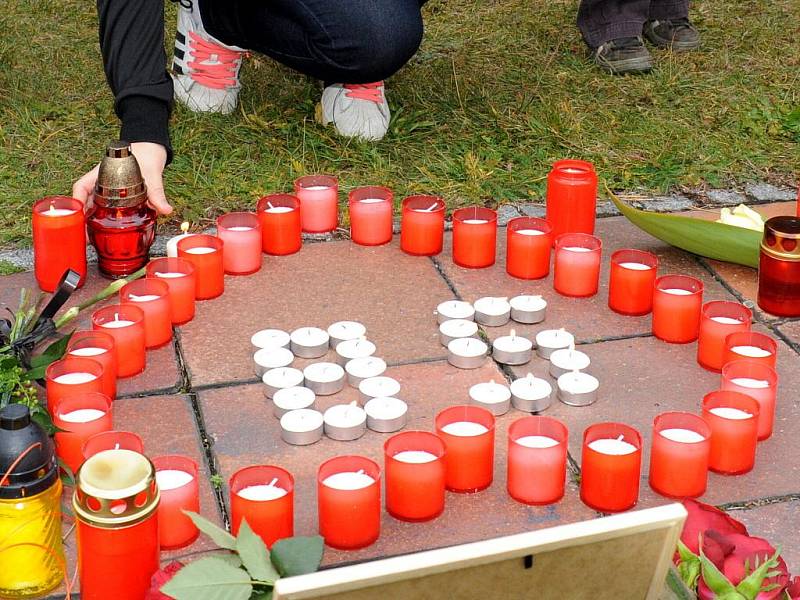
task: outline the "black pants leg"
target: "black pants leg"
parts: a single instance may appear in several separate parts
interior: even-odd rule
[[[649,19],[671,19],[687,17],[689,0],[582,0],[578,11],[577,24],[587,44],[593,48],[615,38],[641,35],[644,22]]]

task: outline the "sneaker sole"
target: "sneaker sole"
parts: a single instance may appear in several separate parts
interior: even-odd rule
[[[608,72],[617,75],[643,73],[651,71],[653,67],[652,60],[648,57],[642,57],[617,61],[613,63],[605,62],[595,59],[596,65]]]
[[[697,49],[701,46],[700,39],[694,42],[678,41],[674,41],[658,36],[652,32],[648,31],[644,33],[646,38],[652,44],[658,48],[671,50],[674,52],[684,52]]]

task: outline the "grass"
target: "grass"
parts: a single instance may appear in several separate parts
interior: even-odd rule
[[[567,155],[591,160],[614,189],[662,192],[674,187],[729,186],[757,179],[790,184],[800,161],[800,54],[797,49],[795,0],[753,0],[749,2],[695,1],[691,15],[703,34],[703,50],[681,55],[655,50],[658,68],[643,77],[609,77],[591,66],[573,21],[577,2],[508,0],[433,0],[424,8],[427,30],[423,46],[410,64],[389,81],[388,91],[394,117],[388,138],[375,145],[338,138],[313,121],[313,107],[319,96],[318,83],[256,56],[245,63],[240,107],[232,116],[196,115],[177,107],[171,125],[176,156],[165,177],[168,196],[178,210],[170,225],[185,217],[198,222],[230,209],[253,207],[257,197],[270,191],[287,190],[297,175],[314,172],[338,173],[344,189],[370,182],[393,186],[398,197],[415,192],[441,193],[451,205],[540,199],[549,163]],[[29,207],[34,199],[46,194],[69,193],[72,181],[98,161],[106,141],[118,135],[117,123],[101,68],[93,4],[74,0],[7,0],[0,21],[0,169],[0,246],[24,243],[29,235]],[[167,41],[173,36],[175,5],[167,3]]]

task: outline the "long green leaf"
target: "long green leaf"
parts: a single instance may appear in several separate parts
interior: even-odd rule
[[[246,569],[254,580],[266,583],[273,584],[280,576],[270,560],[270,554],[262,539],[252,531],[252,530],[244,517],[240,523],[239,532],[236,541],[236,549]]]
[[[229,550],[236,550],[236,539],[230,533],[211,522],[200,515],[191,511],[182,511],[191,519],[198,529],[211,538],[218,547]]]
[[[171,580],[161,587],[161,592],[177,600],[249,600],[253,590],[248,573],[243,570],[232,566],[226,562],[212,557],[208,557],[190,563],[179,570]]]

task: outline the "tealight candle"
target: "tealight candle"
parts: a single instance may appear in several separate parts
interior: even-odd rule
[[[698,279],[682,275],[667,275],[658,278],[654,284],[652,326],[652,331],[655,337],[670,343],[688,343],[698,338],[700,317],[703,295],[703,283]]]
[[[90,358],[69,356],[66,358],[52,362],[45,371],[47,408],[51,414],[61,399],[88,392],[103,392],[102,378],[103,368],[100,363]]]
[[[167,283],[156,278],[144,278],[129,282],[121,288],[119,293],[120,303],[133,303],[140,307],[144,314],[145,344],[146,348],[151,349],[160,347],[172,341],[172,326],[169,297],[169,287]]]
[[[284,331],[276,329],[264,329],[253,334],[250,341],[255,351],[262,349],[288,348],[290,345],[290,335]]]
[[[102,391],[113,401],[116,397],[117,361],[114,337],[103,331],[86,330],[74,332],[68,343],[66,353],[69,356],[90,358],[102,365],[103,373],[101,380]]]
[[[541,322],[545,319],[547,303],[540,295],[519,295],[510,299],[509,303],[511,307],[510,318],[516,322],[520,323],[533,324]]]
[[[84,460],[82,449],[85,442],[95,434],[113,429],[111,399],[103,393],[95,392],[84,392],[79,394],[65,397],[56,402],[52,414],[53,424],[59,429],[54,436],[57,455],[70,469],[75,474]]]
[[[262,262],[262,237],[260,221],[256,214],[247,212],[233,212],[217,217],[217,235],[224,243],[223,265],[225,273],[233,275],[246,275],[254,273],[260,270]]]
[[[195,295],[195,300],[204,300],[216,298],[224,293],[224,242],[219,238],[205,234],[198,234],[181,239],[177,245],[178,257],[191,262],[195,269],[196,282]]]
[[[531,359],[533,343],[528,339],[521,336],[517,336],[515,330],[512,329],[509,336],[502,336],[497,338],[493,343],[492,355],[495,361],[501,364],[514,365],[520,365],[528,363]]]
[[[402,206],[401,249],[408,254],[420,256],[430,256],[440,254],[443,244],[445,203],[441,198],[434,196],[419,195],[406,197],[403,201]]]
[[[567,452],[568,431],[565,425],[556,419],[540,416],[528,416],[514,421],[508,431],[507,488],[511,497],[520,502],[533,505],[541,505],[554,503],[563,497],[565,484]]]
[[[195,313],[196,276],[193,264],[183,259],[177,258],[158,258],[151,261],[146,268],[146,277],[151,278],[156,278],[164,281],[168,286],[169,292],[168,297],[170,308],[170,317],[173,325],[180,325],[191,321]]]
[[[298,178],[294,183],[295,195],[300,202],[300,207],[302,230],[309,233],[325,233],[335,230],[338,225],[338,180],[334,177],[323,175],[312,175]]]
[[[468,302],[457,300],[450,300],[440,303],[437,307],[436,311],[438,323],[441,324],[446,321],[455,319],[466,320],[474,320],[475,311],[472,305]]]
[[[291,194],[272,194],[259,199],[256,210],[261,227],[262,241],[262,249],[265,254],[282,256],[292,254],[299,251],[302,246],[302,232],[300,200]]]
[[[590,359],[588,355],[576,349],[574,343],[566,349],[555,350],[550,356],[549,372],[551,376],[557,379],[562,375],[568,372],[586,370],[590,365]]]
[[[475,313],[475,321],[483,325],[492,326],[501,326],[506,324],[509,320],[511,311],[511,307],[507,298],[497,297],[484,297],[475,301],[474,305]]]
[[[693,414],[682,412],[668,412],[659,415],[654,419],[651,447],[649,482],[652,489],[662,495],[674,498],[699,497],[706,491],[711,430],[702,418]]]
[[[723,364],[737,360],[746,360],[751,362],[764,364],[774,369],[776,365],[777,353],[777,345],[776,340],[764,333],[752,331],[730,333],[725,339],[725,356]]]
[[[371,430],[384,433],[397,431],[405,427],[406,423],[408,408],[406,403],[399,399],[392,397],[378,397],[367,401],[364,407],[367,417],[367,427]]]
[[[415,522],[431,520],[443,513],[445,500],[445,447],[443,441],[433,433],[418,431],[408,431],[390,437],[384,445],[384,466],[386,481],[386,510],[394,517],[401,520]]]
[[[570,371],[557,378],[558,398],[562,403],[573,406],[587,406],[592,404],[597,400],[597,396],[599,385],[599,380],[593,376],[579,371]]]
[[[376,352],[376,345],[365,338],[361,338],[343,341],[336,346],[337,361],[340,365],[344,365],[352,359],[370,357]]]
[[[234,535],[238,535],[242,520],[245,519],[250,528],[262,539],[267,548],[271,548],[277,540],[293,537],[294,531],[294,479],[289,472],[277,466],[258,465],[246,467],[235,472],[229,482],[231,514],[231,528]]]
[[[326,354],[329,348],[329,336],[327,332],[317,327],[302,327],[291,332],[291,338],[290,347],[292,351],[297,357],[306,358],[318,358]]]
[[[80,274],[79,287],[85,282],[87,269],[86,248],[86,222],[82,203],[76,199],[63,196],[53,196],[43,198],[34,203],[32,217],[32,230],[34,257],[34,274],[39,287],[46,292],[55,292],[65,272],[70,269]]]
[[[272,398],[276,392],[280,389],[299,386],[302,386],[304,382],[304,376],[302,371],[291,367],[280,367],[266,371],[262,377],[262,381],[264,384],[264,395],[268,398]]]
[[[774,368],[764,363],[754,363],[748,360],[738,360],[726,364],[722,369],[721,384],[720,389],[744,393],[757,401],[759,406],[758,425],[758,441],[766,440],[772,435],[776,405],[778,375]]]
[[[280,418],[281,434],[281,438],[287,443],[294,445],[307,445],[312,444],[318,441],[322,438],[324,427],[323,415],[319,411],[308,409],[297,409],[288,411]]]
[[[493,210],[481,207],[469,207],[456,210],[453,214],[453,260],[456,265],[468,268],[482,268],[490,266],[495,263],[497,226],[497,213]]]
[[[752,313],[748,308],[737,302],[723,301],[712,301],[703,305],[701,313],[700,328],[698,341],[697,360],[700,365],[706,369],[719,372],[723,366],[726,355],[725,344],[726,337],[733,332],[749,331],[751,325]]]
[[[542,358],[549,360],[552,353],[556,350],[568,348],[575,343],[574,336],[563,328],[557,329],[543,330],[537,333],[535,339],[537,350],[537,354]]]
[[[306,387],[294,386],[296,387],[284,388],[276,391],[272,398],[273,406],[273,413],[275,417],[280,419],[286,413],[293,410],[307,409],[316,410],[316,396],[314,392]]]
[[[383,376],[378,376],[365,379],[358,385],[361,399],[365,402],[372,398],[381,397],[393,397],[399,394],[401,387],[399,382],[391,377]]]
[[[584,432],[581,468],[580,492],[582,501],[588,506],[601,512],[619,512],[632,508],[638,500],[641,463],[641,435],[634,429],[621,423],[600,423],[589,426]]]
[[[169,258],[178,258],[177,244],[182,240],[194,234],[188,233],[188,230],[190,226],[189,222],[184,221],[180,226],[181,234],[173,237],[168,240],[166,246],[166,256]]]
[[[552,245],[551,226],[546,220],[533,217],[520,217],[509,220],[506,228],[507,234],[506,270],[509,275],[522,279],[539,279],[547,276],[550,268],[550,257]]]
[[[349,195],[349,208],[351,228],[351,240],[357,244],[368,246],[373,246],[385,244],[391,241],[393,230],[393,194],[391,190],[385,187],[377,186],[368,186],[353,189]]]
[[[343,441],[348,441],[357,439],[363,436],[366,431],[366,421],[367,417],[365,411],[354,401],[349,404],[331,406],[324,412],[324,427],[325,435],[332,439]]]
[[[637,316],[648,314],[652,309],[654,283],[656,279],[659,261],[657,256],[649,252],[632,249],[622,249],[613,253],[611,257],[608,304],[612,311],[625,315]]]
[[[493,482],[495,418],[490,411],[480,407],[466,405],[449,407],[438,413],[435,419],[436,434],[441,438],[445,445],[446,487],[451,491],[463,493],[476,492],[486,488]]]
[[[142,439],[136,434],[131,432],[110,430],[112,431],[102,431],[87,438],[82,447],[82,452],[84,461],[100,452],[113,449],[117,449],[128,450],[142,454],[144,453],[144,449]]]
[[[140,307],[132,304],[122,304],[114,306],[106,306],[95,311],[92,315],[92,329],[103,331],[111,335],[114,339],[117,362],[117,375],[120,379],[138,374],[144,370],[146,363],[146,357],[144,313]]]
[[[702,400],[702,416],[711,429],[710,441],[709,470],[726,475],[742,474],[750,471],[754,467],[758,435],[759,404],[755,399],[737,391],[725,390],[708,393]]]
[[[448,362],[455,367],[462,369],[473,369],[478,368],[483,365],[486,359],[488,351],[488,345],[481,340],[473,338],[459,338],[451,341],[448,345]]]
[[[544,410],[551,405],[552,387],[550,383],[543,379],[535,377],[532,373],[528,373],[526,377],[520,378],[511,383],[510,387],[512,403],[514,407],[525,412],[539,412]]]
[[[351,321],[339,321],[329,326],[327,330],[330,340],[330,347],[335,350],[341,342],[359,339],[366,336],[367,331],[365,326],[359,322]]]
[[[352,359],[346,363],[345,368],[349,385],[357,389],[363,380],[380,376],[386,371],[387,367],[386,363],[383,359],[372,356],[368,357]]]
[[[468,393],[470,398],[473,403],[490,411],[493,415],[497,416],[505,414],[510,409],[511,399],[511,390],[505,385],[496,383],[493,379],[489,382],[479,383],[471,386]]]
[[[443,322],[439,326],[439,335],[440,341],[443,346],[447,346],[452,340],[462,338],[475,337],[478,332],[478,325],[473,321],[462,319],[454,319]]]
[[[156,471],[155,475],[160,494],[158,509],[159,533],[159,544],[162,549],[175,549],[184,547],[192,543],[199,535],[198,529],[184,511],[200,512],[198,474],[198,464],[188,457],[175,455],[154,457],[152,461]]]
[[[600,239],[592,235],[584,233],[566,233],[556,237],[555,244],[554,277],[553,283],[555,290],[562,295],[574,297],[586,297],[595,295],[598,289],[602,244]]]
[[[290,366],[294,360],[294,354],[289,350],[285,348],[262,348],[255,352],[253,357],[255,374],[259,377],[263,377],[268,370],[277,368]]]
[[[340,365],[333,363],[322,362],[309,365],[303,370],[303,374],[306,386],[318,396],[329,395],[337,393],[343,389],[345,380],[345,371]]]

